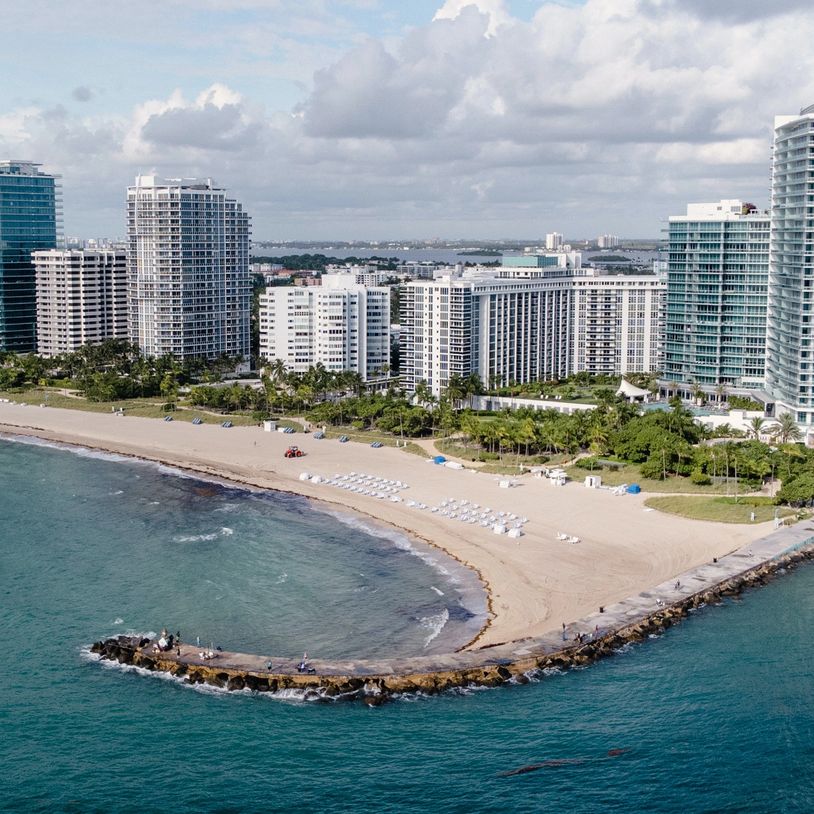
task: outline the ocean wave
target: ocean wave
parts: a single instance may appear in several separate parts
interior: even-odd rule
[[[0,439],[26,445],[69,451],[81,457],[97,459],[115,462],[140,463],[150,463],[143,460],[105,451],[93,449],[82,446],[59,442],[32,436],[1,433]]]
[[[425,639],[424,648],[428,647],[432,641],[436,639],[446,625],[449,620],[449,611],[445,607],[440,613],[425,617],[422,617],[419,621],[421,626],[430,631],[429,636]]]
[[[149,678],[157,679],[187,690],[191,690],[200,694],[224,699],[230,696],[247,696],[291,703],[333,702],[357,696],[356,691],[344,694],[329,695],[327,689],[322,687],[312,688],[287,688],[275,691],[259,692],[248,689],[232,690],[204,683],[190,683],[182,676],[177,676],[165,671],[151,670],[139,666],[103,659],[100,654],[91,652],[90,645],[85,645],[80,650],[80,658],[90,663],[97,664],[104,669]]]
[[[320,506],[318,510],[335,518],[345,525],[373,536],[389,540],[395,547],[416,557],[445,577],[450,583],[459,584],[461,580],[441,563],[431,550],[424,550],[417,548],[405,534],[397,530],[365,520],[354,515]]]
[[[173,537],[173,542],[182,543],[187,543],[209,541],[217,539],[220,535],[217,533],[210,533],[208,534],[191,535],[177,536]]]

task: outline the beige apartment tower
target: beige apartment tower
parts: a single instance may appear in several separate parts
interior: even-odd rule
[[[32,252],[32,259],[35,267],[36,281],[37,348],[39,355],[50,357],[73,351],[86,344],[127,337],[127,278],[126,255],[124,249],[87,250],[67,250],[53,249]]]

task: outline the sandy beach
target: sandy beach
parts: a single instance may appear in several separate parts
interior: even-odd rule
[[[690,520],[645,509],[643,495],[616,496],[610,491],[587,489],[579,482],[556,488],[547,481],[523,476],[512,489],[500,488],[498,476],[436,466],[419,457],[389,447],[374,449],[364,444],[263,431],[254,427],[230,428],[79,411],[0,403],[0,432],[41,437],[149,459],[261,487],[289,491],[359,512],[407,531],[439,547],[476,570],[490,595],[491,619],[473,648],[543,635],[598,608],[634,595],[689,569],[726,554],[771,532],[771,524],[729,525]],[[516,539],[406,505],[407,498],[433,506],[450,499],[465,500],[529,518],[521,538]],[[354,471],[402,481],[409,485],[400,504],[298,479],[303,471],[329,477]],[[282,452],[293,442],[307,454],[303,459],[286,460]],[[571,544],[556,539],[559,532],[580,537],[581,543]]]

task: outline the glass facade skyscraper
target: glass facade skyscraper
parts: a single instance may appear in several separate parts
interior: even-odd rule
[[[690,398],[696,386],[708,395],[723,400],[727,393],[760,389],[765,384],[766,324],[770,226],[769,215],[737,200],[723,200],[717,203],[689,204],[686,215],[670,217],[663,376],[660,389],[666,394]]]
[[[6,160],[0,162],[0,350],[28,353],[36,351],[36,274],[31,255],[32,250],[56,248],[60,223],[59,216],[60,212],[57,177],[40,171],[39,165],[31,162]]]
[[[776,116],[772,171],[772,215],[767,343],[767,391],[777,401],[777,412],[791,412],[800,424],[814,423],[814,278],[814,104],[802,110],[799,116]]]

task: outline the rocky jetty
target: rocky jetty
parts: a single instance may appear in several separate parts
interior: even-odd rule
[[[258,693],[295,691],[307,700],[359,699],[373,706],[397,695],[411,693],[435,694],[463,686],[495,686],[508,682],[524,683],[550,669],[562,670],[586,665],[612,654],[629,643],[641,641],[668,628],[702,606],[713,605],[753,587],[764,585],[778,574],[814,557],[814,538],[809,538],[788,550],[695,591],[688,592],[668,604],[650,594],[640,595],[650,600],[639,605],[650,608],[637,613],[621,603],[615,617],[610,607],[584,621],[588,625],[600,618],[610,621],[596,632],[567,640],[554,636],[465,651],[445,656],[369,661],[311,662],[309,672],[300,672],[291,660],[220,651],[210,656],[187,644],[162,652],[150,638],[122,635],[97,642],[91,648],[101,659],[170,674],[190,684],[204,683],[232,691],[244,690]],[[681,588],[680,580],[673,587],[676,592]],[[752,553],[733,556],[753,557]]]

